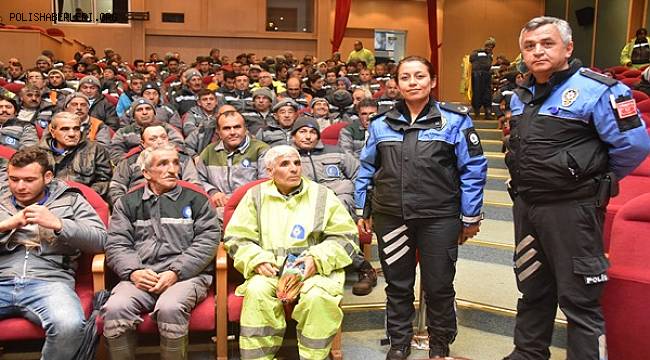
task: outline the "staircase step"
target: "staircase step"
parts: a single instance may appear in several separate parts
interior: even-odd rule
[[[484,151],[493,152],[501,152],[503,146],[503,142],[500,140],[487,140],[481,139],[481,144]]]
[[[503,138],[503,134],[502,130],[498,129],[476,129],[477,133],[478,133],[481,140],[500,140]]]
[[[488,178],[499,179],[506,180],[510,178],[510,177],[509,173],[507,169],[495,168],[488,168],[488,172],[487,174]]]
[[[474,126],[475,129],[497,129],[498,127],[498,120],[473,120],[472,122]]]
[[[484,151],[484,156],[487,158],[488,162],[488,167],[490,168],[507,169],[505,162],[505,154],[504,154],[500,152],[492,152]]]
[[[483,210],[485,219],[500,220],[509,222],[513,222],[512,206],[497,206],[484,203]]]
[[[505,207],[512,207],[512,201],[507,191],[501,190],[495,190],[486,189],[484,192],[484,205],[498,206]]]

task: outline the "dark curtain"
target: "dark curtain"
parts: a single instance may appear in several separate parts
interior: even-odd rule
[[[438,51],[439,45],[437,39],[438,39],[437,30],[437,0],[427,0],[428,25],[429,41],[430,48],[431,52],[430,61],[437,75],[439,75],[439,66]],[[438,82],[437,86],[433,89],[435,97],[438,98],[438,90],[440,86],[439,80],[441,76],[438,76]],[[338,0],[337,3],[338,6]]]
[[[347,25],[348,20],[351,7],[352,0],[336,0],[335,17],[334,30],[332,42],[332,52],[338,51],[342,42]]]

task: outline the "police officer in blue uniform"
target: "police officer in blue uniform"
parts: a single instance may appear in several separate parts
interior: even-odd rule
[[[512,112],[511,131],[506,159],[511,176],[510,191],[514,201],[515,243],[514,264],[517,284],[522,296],[518,302],[513,352],[504,359],[511,360],[548,359],[557,304],[568,319],[568,339],[567,358],[572,360],[607,359],[604,320],[599,300],[607,275],[608,262],[604,255],[602,237],[604,211],[610,196],[616,195],[616,182],[634,169],[650,152],[650,140],[637,111],[630,89],[614,80],[582,68],[578,59],[570,60],[573,48],[571,29],[566,21],[550,17],[539,17],[531,20],[522,29],[519,41],[524,61],[531,75],[527,83],[515,89],[509,106]]]
[[[419,254],[422,283],[426,296],[430,357],[449,355],[449,345],[455,338],[457,330],[454,302],[455,293],[453,283],[459,243],[478,233],[487,167],[479,138],[468,115],[469,109],[464,106],[436,102],[430,96],[436,81],[432,65],[422,57],[410,56],[401,61],[397,68],[398,86],[403,97],[392,110],[375,118],[370,124],[368,140],[360,155],[361,167],[355,185],[355,205],[361,230],[368,233],[373,225],[378,239],[380,259],[387,286],[386,326],[391,345],[387,360],[407,359],[413,334],[415,269],[417,264],[416,250]]]

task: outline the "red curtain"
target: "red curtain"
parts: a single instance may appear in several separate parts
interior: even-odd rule
[[[437,0],[427,0],[428,25],[429,41],[430,48],[431,52],[430,61],[437,75],[439,75],[439,70],[438,47],[439,49],[437,30]],[[438,85],[433,89],[434,93],[434,96],[438,97],[439,82],[440,76],[438,76]],[[338,0],[337,3],[338,6]]]
[[[334,30],[332,44],[332,52],[338,51],[342,42],[347,24],[351,7],[352,0],[336,0],[335,17]]]

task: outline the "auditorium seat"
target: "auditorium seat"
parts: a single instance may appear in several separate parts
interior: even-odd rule
[[[24,86],[24,84],[16,83],[8,83],[3,86],[6,90],[7,90],[15,94],[17,96]]]
[[[58,37],[65,37],[65,32],[62,30],[58,28],[47,28],[46,31],[47,34],[51,36]]]
[[[611,199],[607,207],[605,217],[603,234],[605,251],[608,252],[611,243],[613,223],[616,215],[625,204],[639,196],[650,192],[650,156],[636,169],[632,173],[621,180],[619,184],[619,194]]]
[[[614,66],[607,69],[605,70],[610,72],[613,74],[620,74],[624,72],[629,70],[629,68],[624,66],[618,65],[620,66]]]
[[[625,78],[639,78],[641,75],[641,71],[635,69],[631,69],[621,73],[620,75]]]
[[[20,25],[19,24],[18,29],[25,30],[33,30],[38,31],[44,34],[48,34],[47,33],[46,29],[40,26],[36,25]]]
[[[646,99],[646,100],[637,101],[637,109],[642,113],[650,113],[650,100]],[[632,90],[635,91],[637,90]]]
[[[612,360],[642,360],[647,359],[650,352],[650,341],[646,338],[650,331],[650,308],[647,303],[650,298],[650,244],[649,238],[650,230],[650,194],[645,194],[634,199],[624,205],[614,219],[611,246],[609,257],[611,263],[611,267],[608,272],[609,280],[606,285],[601,301],[605,318],[606,326],[608,358]]]
[[[641,102],[650,98],[646,93],[638,90],[632,90],[632,95],[635,100],[637,103]]]
[[[0,320],[0,343],[11,342],[41,340],[45,338],[45,334],[41,326],[34,323],[21,317],[13,317]],[[92,310],[93,294],[101,289],[93,288],[93,276],[91,270],[91,264],[93,261],[93,254],[87,254],[83,253],[79,260],[76,275],[75,291],[79,297],[85,315],[88,316]],[[98,194],[92,189],[85,185],[67,180],[68,185],[79,190],[97,213],[106,227],[108,224],[108,206]]]
[[[321,133],[321,140],[323,144],[330,145],[334,145],[338,144],[338,141],[341,130],[345,127],[351,123],[341,121],[341,122],[331,125],[324,129]]]
[[[623,78],[618,80],[631,88],[635,88],[637,84],[641,81],[640,80],[639,78]]]
[[[191,312],[189,322],[189,329],[190,335],[196,332],[207,333],[211,335],[216,335],[215,300],[215,288],[216,280],[214,280],[205,299],[198,304]],[[95,288],[110,288],[118,282],[117,276],[112,273],[105,263],[104,255],[98,255],[94,261],[92,268]],[[145,313],[141,316],[143,321],[138,326],[136,330],[138,334],[158,334],[158,328],[157,324],[151,317],[151,313]],[[178,180],[179,185],[201,193],[207,196],[203,188],[195,184]],[[99,315],[96,319],[97,331],[102,334],[104,326],[104,318]],[[99,347],[100,358],[107,358],[105,341],[103,337],[101,339],[102,344]],[[130,189],[130,191],[143,187],[146,183],[142,183]],[[219,238],[214,240],[218,242]]]

